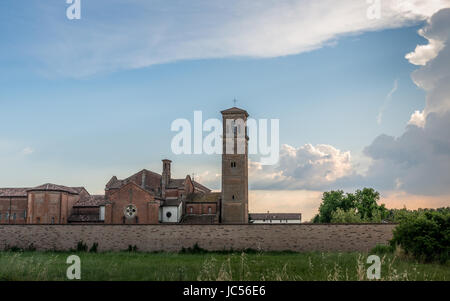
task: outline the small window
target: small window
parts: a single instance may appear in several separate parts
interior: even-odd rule
[[[6,212],[5,217],[6,220],[10,219],[9,218],[9,212]]]
[[[233,201],[235,198],[235,196],[233,194],[232,197]]]
[[[190,207],[190,213],[193,213],[193,207]]]
[[[236,168],[236,162],[231,162],[231,168]]]
[[[15,222],[16,218],[16,213],[13,213],[13,219]]]
[[[171,212],[167,212],[166,215],[167,218],[171,218],[172,214]],[[192,209],[192,208],[191,207],[191,209]]]
[[[51,219],[51,224],[54,224],[55,222],[55,218],[53,216]]]
[[[40,217],[36,217],[38,218],[36,220],[39,225],[40,222]]]
[[[2,219],[2,214],[0,212],[0,222]]]
[[[212,212],[212,208],[210,207],[208,207],[208,214],[211,214]]]
[[[26,219],[27,215],[27,210],[24,210],[23,214],[23,218]]]

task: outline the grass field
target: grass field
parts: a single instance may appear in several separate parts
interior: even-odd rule
[[[68,256],[74,254],[79,256],[81,260],[81,280],[148,280],[173,281],[184,280],[188,281],[197,280],[338,280],[366,280],[366,271],[370,264],[366,264],[368,254],[360,253],[288,253],[284,252],[244,253],[235,253],[225,254],[217,253],[195,254],[161,253],[121,252],[112,253],[62,252],[12,252],[2,251],[0,255],[0,280],[29,280],[33,281],[50,280],[66,280],[66,270],[70,264],[65,264]],[[428,264],[418,263],[414,261],[391,254],[380,255],[382,263],[381,272],[381,280],[450,280],[450,265]]]

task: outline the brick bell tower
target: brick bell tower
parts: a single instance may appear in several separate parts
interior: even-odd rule
[[[248,223],[248,148],[247,121],[248,113],[244,110],[234,107],[220,112],[223,118],[223,142],[222,165],[222,190],[221,213],[221,222],[227,224],[243,224]]]

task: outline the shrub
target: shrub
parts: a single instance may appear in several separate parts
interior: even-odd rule
[[[393,232],[393,239],[389,242],[392,247],[398,245],[408,254],[413,255],[416,259],[424,261],[431,261],[438,260],[443,264],[449,259],[450,241],[450,212],[429,211],[425,211],[417,216],[412,216],[403,218]]]
[[[138,249],[136,245],[129,245],[127,251],[130,252],[137,252]]]
[[[199,243],[195,243],[193,247],[185,248],[183,247],[180,252],[180,253],[187,254],[203,254],[209,252],[205,249],[201,248],[198,244]]]
[[[89,252],[94,253],[96,253],[98,248],[98,243],[94,242],[92,246],[89,251]]]
[[[79,241],[77,244],[77,246],[76,250],[79,252],[87,252],[88,248],[87,243],[86,245],[83,241]]]

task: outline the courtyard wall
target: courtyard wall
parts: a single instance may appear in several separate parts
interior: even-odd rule
[[[202,248],[209,250],[241,250],[250,248],[267,251],[368,251],[378,244],[386,244],[392,237],[392,231],[396,225],[392,224],[285,224],[279,225],[273,224],[219,225],[67,225],[0,225],[0,249],[10,246],[26,248],[32,244],[37,250],[66,250],[75,249],[78,242],[83,241],[90,247],[94,242],[98,243],[98,251],[120,251],[125,250],[130,246],[136,245],[139,251],[179,251],[183,248],[191,247],[196,243]]]

